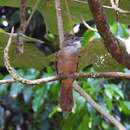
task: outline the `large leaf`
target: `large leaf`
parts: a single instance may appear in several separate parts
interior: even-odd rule
[[[87,20],[92,19],[91,12],[90,13],[88,5],[83,3],[77,2],[73,0],[66,0],[68,4],[69,10],[68,12],[65,2],[65,0],[61,0],[62,5],[62,9],[64,21],[64,25],[65,31],[67,31],[71,29],[73,24],[77,22],[79,23],[81,21],[81,17],[82,17]],[[56,21],[55,8],[54,4],[54,0],[40,0],[40,1],[37,8],[45,19],[47,25],[50,31],[51,31],[55,33],[57,32]],[[19,1],[17,0],[1,0],[0,2],[0,6],[18,7],[19,7]],[[120,0],[119,7],[126,10],[130,10],[130,1],[128,0]],[[115,17],[115,11],[111,9],[105,8],[106,13],[108,17],[109,21],[113,21],[113,20]],[[119,17],[119,21],[124,23],[128,23],[129,25],[130,14],[124,15],[125,14],[120,14]],[[28,0],[27,2],[27,6],[29,7],[33,7],[36,0]],[[109,5],[110,7],[110,1],[108,0],[102,0],[102,3],[105,5]],[[69,19],[69,15],[71,16],[71,20]],[[85,1],[87,0],[82,0]],[[69,21],[71,22],[68,22]]]
[[[128,101],[121,101],[120,104],[121,111],[124,112],[124,113],[129,115],[130,113],[130,102]]]
[[[15,98],[19,95],[18,94],[22,92],[24,85],[18,82],[13,83],[11,85],[10,96]]]
[[[45,88],[44,85],[42,85],[43,87],[39,89],[38,88],[36,92],[35,90],[35,94],[32,104],[32,108],[34,112],[37,112],[43,104],[44,102],[45,97],[46,97],[48,91],[46,86]]]

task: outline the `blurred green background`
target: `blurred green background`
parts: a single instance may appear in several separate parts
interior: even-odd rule
[[[91,107],[77,92],[73,91],[75,104],[72,113],[62,113],[58,105],[60,85],[58,81],[49,83],[36,85],[25,85],[18,82],[15,82],[11,84],[0,84],[0,129],[3,130],[96,130],[116,130],[116,128],[112,125]],[[53,0],[40,0],[37,9],[27,30],[26,34],[28,37],[26,38],[25,51],[24,55],[17,57],[15,50],[15,39],[14,37],[10,52],[11,64],[16,70],[18,74],[27,79],[36,79],[42,77],[47,77],[56,74],[55,63],[55,58],[54,54],[58,49],[56,22],[54,4]],[[122,122],[126,129],[130,130],[130,81],[116,79],[89,79],[83,78],[78,81],[82,88],[98,103],[118,120]],[[130,73],[128,69],[116,62],[106,50],[98,33],[87,29],[81,38],[82,46],[81,56],[79,64],[79,71],[89,73],[89,72],[120,71],[126,73]],[[15,26],[16,33],[20,23],[19,14],[18,1],[14,0],[2,0],[0,3],[0,70],[0,79],[9,79],[10,77],[3,65],[3,51],[8,39],[8,32],[10,32],[12,26]],[[87,5],[68,0],[68,3],[72,20],[68,20],[66,9],[65,1],[62,0],[65,30],[66,31],[70,31],[74,24],[81,23],[81,16],[86,20],[93,19]],[[129,35],[128,29],[129,19],[130,15],[119,15],[119,24],[115,20],[115,11],[108,9],[106,11],[111,29],[114,35],[122,38],[127,39]],[[129,0],[123,0],[119,2],[123,9],[129,10],[130,2]],[[28,0],[27,16],[30,15],[33,6],[35,2],[34,0]],[[36,38],[42,40],[44,43],[35,43],[30,37]],[[108,1],[102,0],[103,5],[109,5]],[[92,42],[88,42],[93,38],[95,38]]]

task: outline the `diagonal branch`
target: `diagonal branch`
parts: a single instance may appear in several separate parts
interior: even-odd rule
[[[111,122],[112,124],[120,130],[125,130],[125,127],[118,121],[106,111],[98,104],[90,97],[91,96],[87,94],[77,83],[78,82],[74,82],[74,88],[80,95],[84,97],[84,98],[92,107],[96,109],[97,113],[98,112]]]
[[[98,31],[100,34],[104,42],[104,44],[107,49],[111,54],[119,63],[124,65],[128,68],[130,68],[130,55],[124,50],[120,48],[118,39],[115,38],[115,37],[110,30],[110,28],[107,22],[107,19],[102,6],[100,2],[100,0],[88,0],[88,4],[95,20],[95,21]]]
[[[12,41],[13,31],[14,33],[14,28],[12,28],[11,34],[9,38],[9,40],[6,47],[5,46],[4,53],[4,62],[6,67],[10,74],[13,78],[14,79],[10,79],[11,82],[16,81],[14,80],[19,81],[23,83],[29,84],[32,83],[30,84],[34,83],[35,80],[35,84],[40,83],[40,81],[43,81],[42,77],[41,79],[33,80],[34,81],[24,79],[18,75],[17,74],[14,69],[10,66],[9,58],[8,54],[10,45]],[[73,87],[75,88],[75,90],[79,92],[93,107],[105,117],[112,123],[120,130],[125,130],[125,128],[113,117],[108,113],[105,112],[100,105],[96,104],[91,97],[90,98],[88,94],[87,96],[87,93],[78,86]],[[76,74],[72,74],[68,76],[69,75],[62,75],[58,77],[59,76],[54,77],[53,76],[51,80],[49,79],[51,78],[46,78],[46,80],[45,82],[45,78],[44,79],[45,83],[46,82],[49,81],[49,80],[52,81],[57,80],[61,78],[66,78],[70,76],[71,78],[75,76],[77,78],[79,77],[79,75],[77,72],[77,76]],[[83,74],[81,75],[80,75],[82,77],[86,76]],[[95,78],[96,75],[94,74],[95,75],[90,75],[93,76]],[[120,74],[119,72],[118,74]],[[129,76],[130,78],[130,75]]]
[[[37,0],[35,3],[35,4],[32,10],[31,14],[27,20],[25,24],[25,32],[27,28],[35,12],[40,1],[41,0]]]

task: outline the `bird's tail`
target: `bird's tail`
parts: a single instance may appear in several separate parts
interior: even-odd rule
[[[74,105],[73,99],[73,95],[72,91],[73,87],[73,79],[64,79],[66,80],[62,80],[61,83],[60,98],[60,106],[62,110],[62,111],[67,112],[71,112],[72,111],[73,103]]]

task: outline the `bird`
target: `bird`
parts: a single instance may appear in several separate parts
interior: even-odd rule
[[[77,71],[78,63],[78,51],[81,46],[80,39],[79,37],[75,37],[74,35],[70,34],[66,33],[68,34],[65,34],[65,39],[63,43],[63,47],[62,49],[58,51],[57,56],[57,68],[58,74],[72,74]],[[61,84],[60,95],[59,101],[60,107],[61,108],[63,112],[71,112],[74,104],[73,97],[73,84],[74,78],[67,78],[60,81]]]

